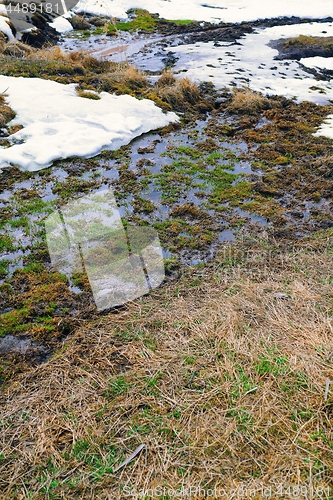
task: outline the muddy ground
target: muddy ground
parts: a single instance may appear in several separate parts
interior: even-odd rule
[[[13,166],[0,172],[0,201],[2,234],[0,238],[0,291],[0,383],[7,383],[13,375],[48,358],[79,325],[99,315],[95,307],[86,275],[77,273],[69,278],[52,269],[47,248],[43,221],[46,216],[69,201],[107,186],[113,189],[124,221],[152,226],[158,231],[164,252],[167,280],[175,280],[186,266],[203,266],[225,242],[240,238],[245,234],[263,235],[292,242],[305,235],[333,226],[332,197],[333,153],[331,140],[313,135],[326,116],[333,112],[333,105],[321,106],[305,102],[300,104],[279,96],[265,97],[247,90],[216,90],[210,85],[201,84],[196,105],[169,101],[168,106],[181,114],[181,123],[147,134],[116,151],[106,151],[91,159],[74,158],[56,161],[50,168],[36,172],[23,172]],[[236,42],[241,35],[251,31],[258,23],[235,26],[166,26],[163,35],[181,35],[184,43],[213,40]],[[261,22],[261,27],[286,23],[286,18]],[[298,19],[288,19],[288,23],[302,22]],[[173,66],[170,60],[164,62],[164,66]]]

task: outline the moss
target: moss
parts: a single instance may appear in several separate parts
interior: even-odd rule
[[[2,288],[7,297],[7,307],[12,309],[10,311],[0,315],[0,336],[19,333],[26,332],[33,336],[44,337],[56,331],[58,321],[57,317],[58,304],[66,302],[69,292],[67,288],[67,278],[60,273],[47,271],[43,265],[39,263],[33,263],[26,267],[15,271],[13,277],[4,284]],[[20,289],[21,293],[16,297],[15,290]]]
[[[94,100],[100,100],[101,98],[98,94],[90,91],[81,90],[80,92],[80,89],[77,93],[78,96],[80,97],[89,99]]]
[[[4,234],[6,235],[0,235],[0,252],[8,251],[12,251],[14,248],[14,246],[10,237],[8,234]]]
[[[7,259],[4,259],[0,260],[0,278],[2,278],[6,277],[7,273],[8,273],[9,267],[11,261]]]
[[[115,33],[118,31],[128,31],[132,32],[138,30],[144,32],[151,32],[155,30],[157,25],[157,19],[151,15],[148,11],[141,9],[132,9],[131,14],[135,17],[127,22],[110,23],[107,28],[109,33]]]
[[[20,208],[20,209],[24,214],[43,213],[51,213],[53,209],[53,203],[51,202],[47,202],[43,201],[40,197],[36,196],[36,197],[29,199],[23,200],[19,200]]]
[[[67,200],[71,198],[75,194],[83,193],[87,193],[91,191],[91,189],[97,187],[101,182],[101,180],[85,181],[79,178],[75,177],[70,177],[69,179],[63,182],[59,182],[55,184],[52,188],[52,192],[57,195],[61,198]]]
[[[175,257],[171,257],[169,258],[164,260],[165,273],[166,275],[170,275],[172,274],[179,269],[180,269],[181,265],[180,261]]]
[[[152,202],[148,199],[146,199],[138,196],[134,198],[133,206],[136,212],[148,214],[155,211],[156,207],[153,202]]]

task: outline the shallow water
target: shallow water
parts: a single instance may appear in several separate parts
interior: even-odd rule
[[[43,171],[32,173],[29,179],[12,183],[11,190],[5,190],[0,197],[4,208],[11,211],[13,216],[4,227],[12,242],[12,247],[3,251],[0,258],[9,262],[7,277],[12,275],[14,271],[22,266],[34,247],[43,242],[44,218],[67,199],[71,199],[71,190],[73,198],[84,195],[80,191],[80,186],[86,186],[83,192],[92,192],[109,186],[115,193],[121,217],[128,220],[135,216],[151,224],[167,222],[180,218],[172,215],[174,208],[188,204],[189,219],[185,212],[183,217],[189,227],[202,224],[198,218],[190,216],[191,204],[210,220],[214,236],[211,245],[207,244],[205,248],[195,252],[200,256],[195,260],[203,261],[211,256],[210,247],[215,249],[217,241],[234,240],[237,230],[228,229],[228,220],[235,214],[264,226],[267,222],[262,218],[243,213],[225,205],[226,212],[222,215],[207,205],[207,200],[212,192],[212,187],[209,181],[210,173],[220,165],[225,171],[239,176],[233,183],[254,172],[249,161],[242,159],[238,161],[237,157],[248,150],[245,142],[230,142],[223,139],[217,141],[217,147],[221,157],[207,164],[204,170],[200,169],[196,171],[197,162],[202,162],[209,154],[196,149],[198,143],[207,140],[206,128],[209,124],[209,117],[205,120],[198,120],[195,126],[191,125],[188,129],[172,132],[165,137],[157,133],[146,134],[133,140],[120,156],[113,158],[113,153],[90,160],[56,162],[55,166]],[[192,259],[189,252],[175,250],[174,245],[163,239],[164,255],[177,255],[183,263],[190,263]],[[164,187],[164,181],[173,173],[180,176],[180,182],[174,185],[173,201],[168,200],[168,182]],[[31,213],[26,214],[24,208],[29,201],[33,199],[44,203]],[[135,183],[132,190],[128,192],[126,176],[132,172]],[[147,212],[141,206],[145,199],[150,204]],[[183,248],[187,244],[181,239],[187,231],[178,233]],[[28,219],[28,224],[22,220],[22,215]],[[196,237],[192,234],[189,241]]]

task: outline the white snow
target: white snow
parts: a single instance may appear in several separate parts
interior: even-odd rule
[[[220,22],[235,22],[250,21],[258,19],[286,16],[293,16],[313,18],[324,18],[332,15],[332,0],[293,0],[213,0],[97,0],[80,0],[73,10],[77,12],[85,12],[95,14],[101,14],[113,17],[127,18],[126,11],[131,8],[142,8],[154,13],[159,13],[161,17],[168,19],[189,19],[201,21]]]
[[[323,123],[318,130],[314,135],[317,136],[325,136],[331,139],[333,139],[333,115],[328,115],[326,119],[325,119]]]
[[[14,39],[14,37],[11,29],[8,23],[9,23],[9,19],[7,16],[6,6],[0,4],[0,32],[2,32],[7,36],[10,41]]]
[[[52,27],[57,31],[60,33],[64,33],[73,30],[73,28],[69,21],[63,16],[59,16],[51,23],[49,23],[51,27]]]
[[[333,99],[333,81],[319,81],[311,74],[303,70],[297,61],[279,61],[273,59],[279,52],[268,46],[270,41],[302,35],[317,36],[333,36],[333,23],[315,23],[281,26],[257,30],[241,39],[235,44],[220,41],[217,45],[212,42],[206,43],[199,43],[167,48],[179,58],[173,70],[181,76],[186,76],[196,81],[210,81],[218,87],[229,86],[247,86],[266,95],[283,95],[289,98],[296,98],[298,102],[307,100],[320,104],[326,104]]]
[[[75,84],[64,85],[53,81],[32,78],[0,76],[0,88],[6,89],[6,100],[17,115],[10,125],[21,124],[24,128],[9,137],[13,146],[6,148],[0,146],[0,168],[13,164],[19,165],[24,170],[36,171],[51,165],[53,160],[77,155],[81,157],[91,157],[106,149],[117,149],[122,145],[129,143],[133,138],[151,130],[161,127],[179,120],[175,113],[164,114],[151,100],[138,100],[130,96],[116,96],[104,92],[100,94],[101,100],[93,100],[76,96]]]
[[[300,63],[307,67],[317,69],[324,69],[333,70],[333,57],[326,57],[314,56],[316,57],[312,57],[304,58],[300,59]]]

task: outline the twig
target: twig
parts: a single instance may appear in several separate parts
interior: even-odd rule
[[[201,368],[205,366],[203,363],[202,365],[201,365],[193,372],[186,385],[185,386],[186,388],[190,388],[191,386],[191,384],[193,380],[196,375],[197,374],[198,374]]]
[[[328,394],[329,392],[330,382],[331,382],[329,378],[327,378],[326,381],[325,393],[324,398],[325,402],[328,398]]]
[[[258,388],[258,386],[257,386],[253,388],[247,391],[247,392],[243,394],[242,398],[251,393],[257,390]]]
[[[145,444],[142,444],[138,446],[131,455],[127,458],[118,466],[114,469],[114,473],[121,469],[123,467],[127,465],[143,450],[146,446]]]

